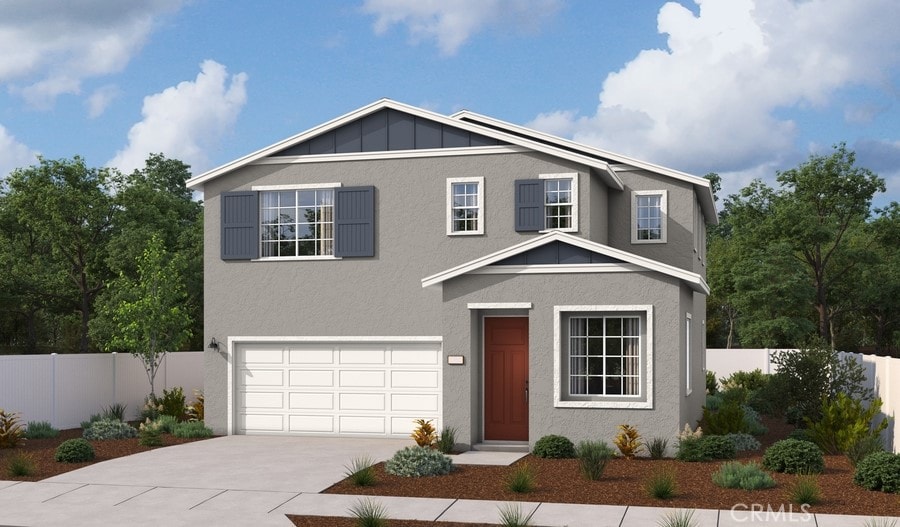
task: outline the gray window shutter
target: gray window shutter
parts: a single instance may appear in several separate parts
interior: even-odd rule
[[[539,231],[544,228],[544,204],[543,181],[539,179],[534,179],[530,180],[515,180],[515,230],[519,232]]]
[[[244,192],[228,192],[221,194],[221,242],[221,260],[245,260],[257,258],[259,247],[259,233],[258,192],[246,191]]]
[[[335,189],[334,232],[334,255],[338,257],[374,257],[374,186],[365,187],[343,187]]]

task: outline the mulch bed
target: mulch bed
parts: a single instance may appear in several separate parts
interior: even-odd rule
[[[152,448],[138,445],[139,438],[96,441],[91,441],[95,454],[95,459],[89,462],[79,463],[62,463],[55,461],[55,451],[62,442],[69,439],[82,437],[83,432],[81,428],[62,430],[57,438],[26,440],[23,446],[12,449],[0,449],[0,480],[23,481],[37,481],[48,478],[103,461],[151,450]],[[8,459],[17,454],[25,454],[33,459],[36,470],[34,476],[10,476],[7,471]],[[162,434],[163,447],[202,440],[194,438],[188,439],[175,437],[169,434]]]

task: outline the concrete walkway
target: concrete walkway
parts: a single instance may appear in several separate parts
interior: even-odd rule
[[[350,516],[349,509],[364,498],[357,496],[318,494],[343,477],[344,467],[353,457],[366,455],[380,462],[410,442],[404,440],[298,438],[231,436],[156,450],[100,463],[39,482],[0,481],[0,526],[93,526],[97,525],[170,526],[292,526],[285,514]],[[651,527],[672,510],[659,508],[524,502],[510,504],[490,501],[388,497],[372,497],[386,508],[389,518],[485,523],[498,521],[500,507],[519,506],[526,514],[533,513],[532,526]],[[694,512],[697,527],[778,526],[863,527],[868,518],[863,516],[805,515],[801,511],[764,513],[700,510]],[[524,454],[472,452],[455,457],[456,464],[488,464],[509,465]]]

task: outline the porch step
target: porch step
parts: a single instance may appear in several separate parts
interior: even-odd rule
[[[483,441],[485,442],[473,444],[471,449],[478,451],[505,452],[513,452],[528,453],[530,450],[528,441]]]

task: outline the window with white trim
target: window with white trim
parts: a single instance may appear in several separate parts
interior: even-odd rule
[[[652,305],[608,305],[604,306],[554,306],[554,405],[558,407],[581,408],[653,408],[653,383]]]
[[[299,189],[260,192],[260,214],[261,218],[260,241],[260,257],[265,258],[276,258],[322,256],[330,256],[334,254],[334,188],[305,188]]]
[[[632,243],[666,243],[667,191],[632,191]]]
[[[686,396],[692,393],[691,349],[692,327],[692,318],[690,313],[686,314],[685,335],[685,364]]]
[[[447,235],[478,235],[484,233],[484,177],[472,177],[470,178],[447,178],[447,197],[448,201],[447,208]]]
[[[550,178],[544,180],[544,188],[545,230],[574,230],[575,206],[574,178]]]

